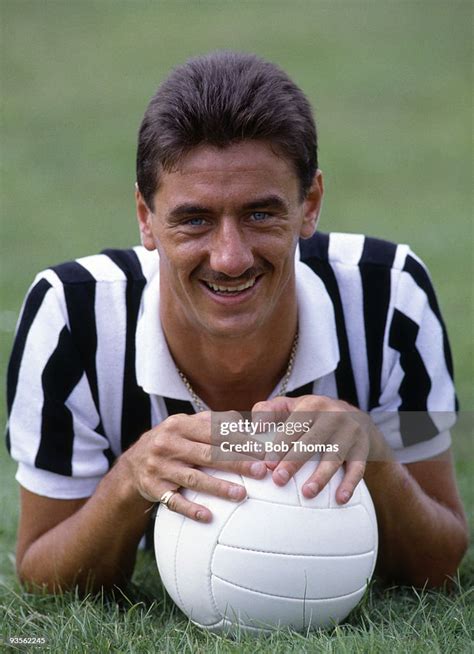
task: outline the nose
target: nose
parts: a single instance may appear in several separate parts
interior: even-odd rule
[[[221,223],[218,230],[215,231],[210,256],[210,266],[215,272],[219,272],[230,277],[239,277],[254,265],[254,257],[252,252],[251,245],[247,240],[238,222],[230,218],[224,218]]]

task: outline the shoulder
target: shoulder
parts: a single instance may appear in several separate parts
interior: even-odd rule
[[[408,245],[395,243],[390,241],[361,234],[343,233],[326,233],[317,231],[310,239],[300,240],[300,260],[312,267],[323,267],[328,265],[334,268],[342,267],[357,270],[370,268],[402,271],[407,264],[408,258],[413,257],[418,263],[419,260],[411,251]]]
[[[107,316],[110,320],[126,312],[131,297],[134,305],[140,302],[142,292],[148,282],[158,270],[159,260],[156,252],[150,252],[141,247],[126,249],[109,249],[97,254],[54,265],[38,273],[28,291],[20,315],[20,321],[29,326],[34,323],[47,329],[55,319],[57,324],[65,325],[74,333],[83,333],[86,323],[92,325],[95,321]]]
[[[127,281],[146,282],[156,271],[158,264],[158,258],[156,252],[150,252],[140,246],[127,249],[106,249],[99,254],[82,257],[55,265],[39,273],[36,280],[46,278],[54,287],[58,282],[63,285],[106,284],[121,284]]]

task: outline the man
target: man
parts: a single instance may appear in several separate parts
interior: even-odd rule
[[[326,437],[343,436],[347,452],[356,444],[365,456],[347,460],[336,498],[343,505],[364,475],[376,506],[380,534],[379,572],[388,579],[418,585],[441,585],[455,573],[467,545],[466,524],[453,473],[448,427],[431,412],[456,410],[451,360],[443,324],[425,267],[407,247],[353,235],[315,233],[323,195],[323,179],[317,163],[316,131],[308,100],[280,69],[251,55],[216,53],[193,60],[172,72],[151,101],[141,125],[138,144],[136,206],[143,247],[125,251],[110,251],[49,269],[38,276],[25,302],[10,363],[8,383],[9,426],[8,447],[19,464],[17,478],[21,486],[21,509],[16,566],[23,583],[44,585],[52,591],[74,586],[96,588],[124,583],[132,573],[138,544],[148,526],[152,505],[160,500],[189,518],[206,522],[213,519],[207,506],[185,499],[178,489],[189,488],[240,501],[246,496],[244,487],[208,475],[199,468],[208,466],[262,479],[268,472],[277,486],[286,484],[299,465],[290,458],[265,462],[252,455],[237,460],[218,460],[211,434],[211,411],[266,411],[285,417],[302,410],[323,415]],[[325,458],[301,488],[305,497],[314,497],[343,463]],[[424,412],[416,430],[406,428],[405,412]],[[391,425],[383,436],[374,423]],[[390,446],[395,455],[391,458],[383,453]]]

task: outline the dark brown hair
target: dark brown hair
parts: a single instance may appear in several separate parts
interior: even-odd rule
[[[160,170],[173,170],[182,156],[194,147],[203,144],[219,147],[246,140],[266,140],[279,152],[293,163],[299,182],[303,199],[311,186],[318,165],[316,127],[309,102],[301,90],[279,67],[252,54],[218,51],[192,59],[173,70],[169,76],[160,86],[147,107],[139,132],[136,167],[138,186],[149,208],[153,210],[153,198],[158,188]]]

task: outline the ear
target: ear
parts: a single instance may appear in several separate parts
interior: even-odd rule
[[[303,221],[300,230],[300,237],[304,239],[310,238],[315,232],[321,209],[324,190],[323,179],[322,172],[318,169],[316,172],[312,185],[303,203]]]
[[[135,183],[135,192],[136,212],[141,238],[142,245],[148,250],[154,250],[156,247],[153,236],[152,227],[153,214],[148,207],[138,187],[138,183]]]

